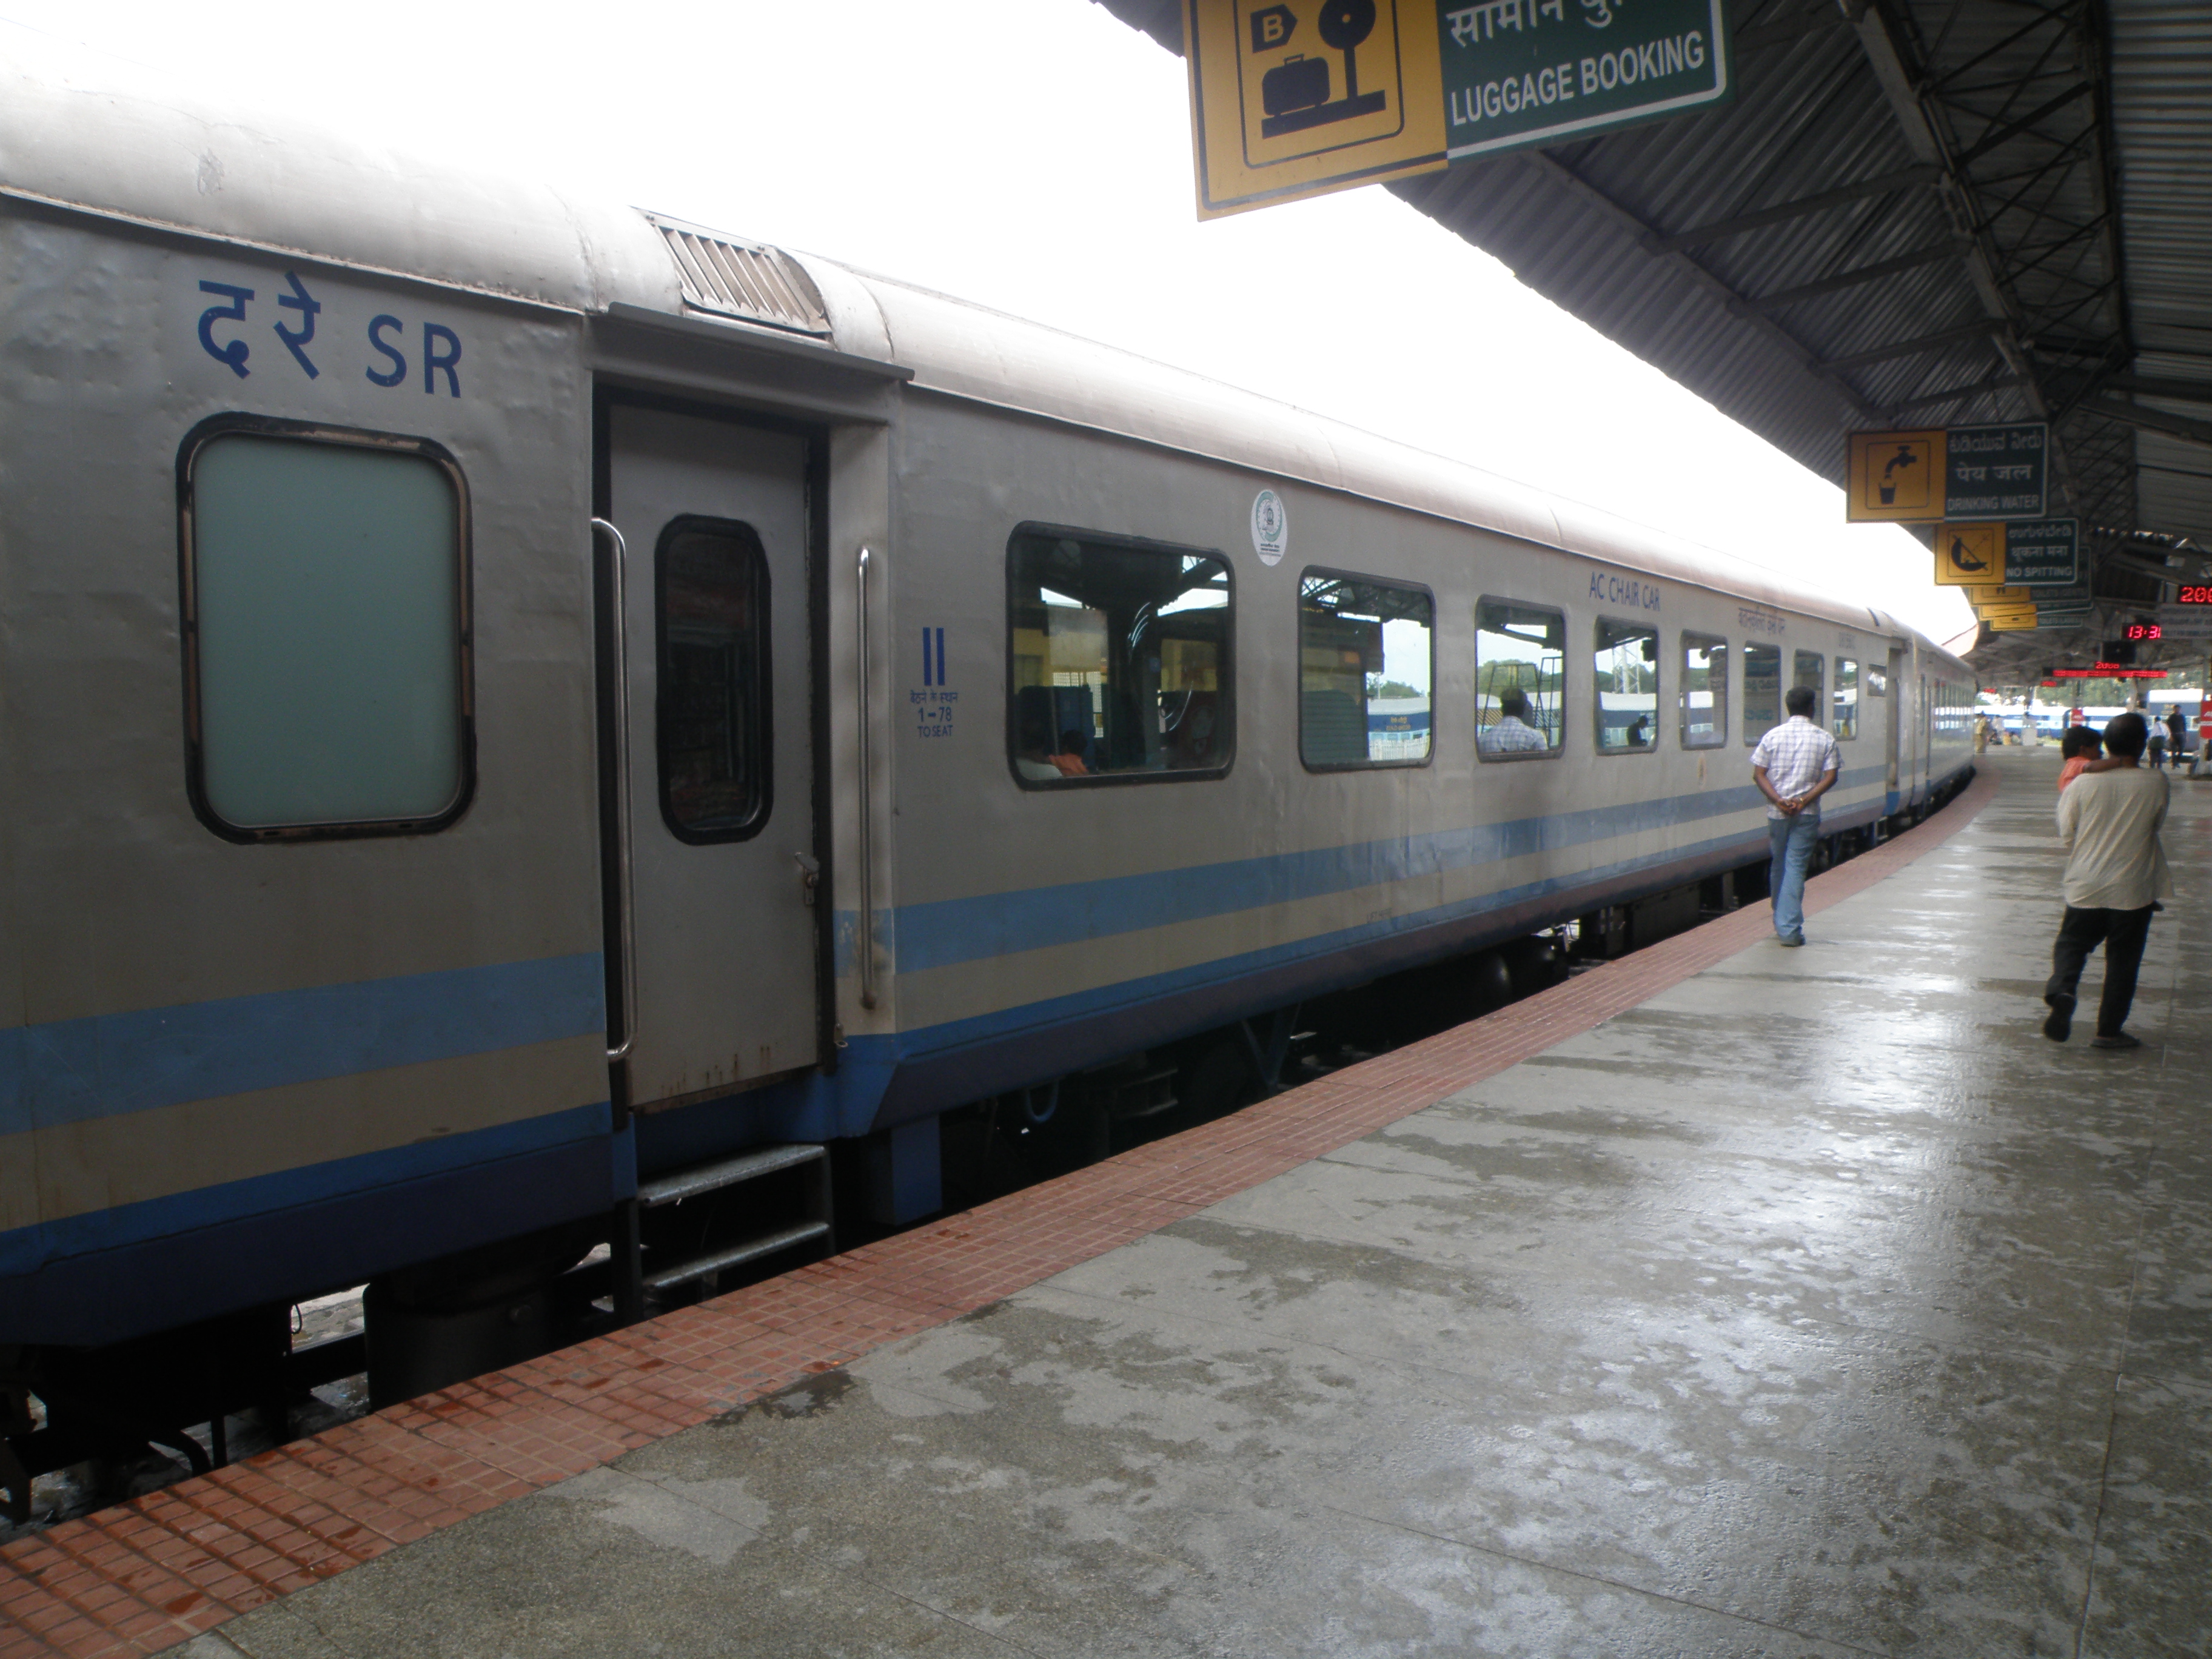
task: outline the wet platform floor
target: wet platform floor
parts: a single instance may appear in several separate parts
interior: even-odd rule
[[[2055,755],[1994,754],[2004,786],[1968,827],[1888,878],[1814,915],[1802,951],[1763,941],[1415,1115],[948,1324],[418,1540],[196,1638],[190,1659],[653,1655],[2200,1655],[2212,1650],[2212,787],[2177,781],[2167,845],[2185,892],[2154,925],[2133,1025],[2148,1046],[2116,1054],[2039,1035],[2060,860],[2049,823]]]

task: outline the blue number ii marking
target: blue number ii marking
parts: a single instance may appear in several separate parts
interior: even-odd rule
[[[922,678],[925,687],[941,686],[945,684],[944,653],[944,629],[940,627],[934,629],[926,627],[921,629],[922,657]]]

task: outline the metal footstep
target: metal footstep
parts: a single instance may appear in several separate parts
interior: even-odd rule
[[[635,1203],[641,1216],[720,1194],[700,1227],[702,1249],[672,1261],[662,1261],[667,1245],[649,1248],[641,1254],[640,1290],[662,1295],[674,1287],[704,1280],[711,1292],[715,1277],[732,1268],[802,1245],[818,1242],[826,1254],[836,1247],[828,1148],[819,1144],[796,1143],[764,1147],[664,1174],[640,1184]],[[725,1228],[735,1189],[793,1170],[808,1171],[799,1220],[732,1239]],[[660,1231],[646,1223],[647,1234]]]

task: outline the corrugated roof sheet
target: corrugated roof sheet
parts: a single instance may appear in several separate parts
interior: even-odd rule
[[[1845,432],[1855,427],[2051,418],[2069,512],[2083,519],[2108,610],[2156,601],[2163,546],[2212,533],[2212,2],[2191,0],[1731,0],[1737,96],[1728,105],[1565,145],[1470,161],[1390,188],[1506,264],[1519,277],[1823,475],[1840,480]],[[1113,13],[1180,52],[1182,7],[1176,0],[1099,0]],[[1990,662],[2054,653],[2051,635],[2012,635],[1983,647]]]

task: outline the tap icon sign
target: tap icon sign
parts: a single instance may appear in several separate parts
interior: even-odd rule
[[[1885,506],[1895,505],[1898,486],[1894,477],[1898,469],[1920,465],[1923,459],[1912,444],[1900,442],[1895,453],[1888,459],[1882,468],[1881,481],[1878,487],[1881,502]]]

